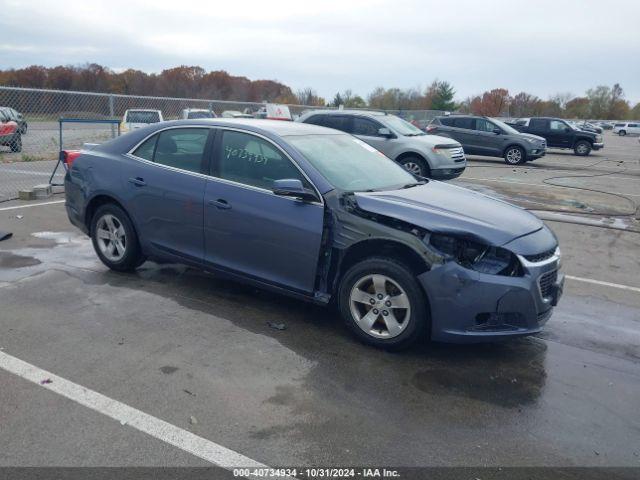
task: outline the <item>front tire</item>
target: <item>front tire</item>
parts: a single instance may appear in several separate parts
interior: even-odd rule
[[[125,211],[115,204],[106,204],[99,207],[93,216],[90,229],[93,246],[100,260],[110,269],[122,272],[132,271],[141,264],[144,257],[142,256],[137,235],[131,221]]]
[[[574,147],[574,151],[575,155],[580,156],[588,156],[590,153],[592,148],[591,144],[588,141],[582,140],[576,143]]]
[[[408,171],[414,175],[421,177],[430,177],[431,172],[429,167],[427,163],[421,158],[414,156],[410,156],[408,157],[404,157],[397,162],[404,167]]]
[[[619,136],[624,136],[628,133],[624,130],[621,130],[618,132]]]
[[[341,280],[338,294],[339,310],[345,322],[355,336],[368,345],[389,350],[399,350],[407,348],[419,340],[426,339],[426,333],[429,322],[427,303],[425,296],[413,272],[404,264],[391,258],[373,257],[362,261],[349,268]]]
[[[511,146],[506,149],[504,155],[505,162],[509,165],[517,165],[526,162],[527,158],[524,149],[518,146]]]

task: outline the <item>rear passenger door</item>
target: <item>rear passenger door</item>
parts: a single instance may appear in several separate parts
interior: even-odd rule
[[[465,153],[470,154],[482,154],[482,150],[478,148],[477,142],[478,144],[475,128],[475,118],[471,117],[462,117],[458,118],[453,118],[449,136],[462,144]]]
[[[127,210],[131,213],[140,232],[140,237],[147,247],[177,258],[200,262],[204,259],[203,217],[203,200],[209,162],[214,130],[209,128],[195,127],[165,129],[153,135],[143,142],[128,155],[133,161],[124,162],[121,173]]]
[[[475,118],[476,145],[475,146],[480,154],[492,156],[501,156],[503,147],[506,140],[504,136],[494,133],[496,129],[501,130],[494,124],[488,120],[483,118]]]

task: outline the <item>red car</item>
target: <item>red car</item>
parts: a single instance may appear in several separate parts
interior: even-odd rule
[[[18,125],[15,121],[9,119],[4,113],[0,111],[0,146],[9,146],[12,152],[20,152],[22,148],[21,134],[19,130]]]

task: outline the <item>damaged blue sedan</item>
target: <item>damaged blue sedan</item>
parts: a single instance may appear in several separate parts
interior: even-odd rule
[[[88,150],[66,152],[66,209],[71,222],[91,237],[97,255],[106,266],[117,271],[132,271],[148,259],[160,262],[180,262],[312,302],[336,306],[351,331],[369,345],[398,350],[424,339],[455,342],[473,342],[539,333],[561,296],[564,278],[560,271],[560,252],[555,235],[534,215],[509,204],[457,186],[416,177],[358,138],[335,130],[309,124],[249,119],[203,119],[158,123],[135,131]]]

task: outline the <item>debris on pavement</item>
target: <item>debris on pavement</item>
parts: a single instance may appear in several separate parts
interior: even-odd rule
[[[15,218],[19,220],[23,218],[23,215],[16,215],[16,216]]]
[[[54,383],[53,382],[50,378],[48,378],[46,379],[41,380],[40,384],[42,385]]]
[[[12,237],[12,232],[4,232],[0,231],[0,241],[5,240],[6,240]]]
[[[189,395],[195,397],[196,395],[196,393],[194,393],[186,389],[183,389],[183,393],[184,392]]]
[[[191,416],[190,415],[189,421],[191,425],[197,425],[198,423],[197,419],[195,418],[197,417]]]
[[[286,325],[283,323],[281,323],[267,322],[267,325],[271,328],[282,331],[285,330],[286,330]]]

